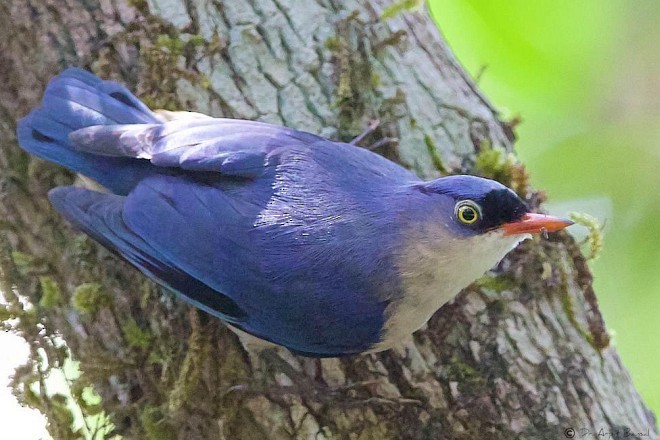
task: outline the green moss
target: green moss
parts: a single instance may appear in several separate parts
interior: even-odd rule
[[[367,38],[363,33],[363,28],[354,24],[355,18],[351,17],[338,22],[336,35],[326,41],[326,47],[330,47],[336,60],[338,76],[335,105],[338,110],[338,130],[339,138],[346,140],[353,138],[355,134],[363,131],[366,118],[377,118],[374,109],[381,107],[377,94],[374,89],[370,55],[366,42]]]
[[[385,136],[384,127],[400,118],[400,104],[405,102],[405,96],[399,88],[393,97],[384,97],[379,89],[383,83],[381,77],[373,66],[373,60],[379,57],[379,48],[391,44],[395,44],[404,36],[405,32],[397,32],[379,43],[373,41],[372,36],[365,31],[364,23],[360,21],[359,14],[355,12],[337,22],[335,35],[325,39],[324,46],[332,53],[336,74],[336,93],[334,103],[338,120],[337,126],[338,138],[347,142],[363,131],[369,122],[377,119],[384,122],[383,126],[376,129],[371,137],[377,140]],[[386,155],[393,160],[394,151],[388,151]]]
[[[151,45],[146,44],[142,50],[140,62],[144,69],[141,79],[141,87],[145,91],[140,97],[151,109],[163,109],[173,111],[179,110],[182,106],[177,96],[177,88],[176,83],[182,75],[180,73],[183,67],[181,62],[184,44],[180,39],[177,30],[163,27],[162,32],[154,36],[155,40]]]
[[[212,83],[209,77],[202,73],[199,74],[198,82],[199,86],[205,90],[211,90],[212,86]]]
[[[80,382],[77,382],[72,388],[72,394],[81,408],[87,416],[92,416],[103,413],[103,409],[101,405],[101,398],[92,386],[80,386]]]
[[[76,265],[80,273],[86,273],[90,274],[98,271],[97,256],[97,249],[93,241],[87,236],[83,234],[78,234],[70,244],[71,261]]]
[[[581,213],[573,212],[569,214],[569,218],[577,224],[581,225],[587,228],[589,232],[585,242],[589,245],[590,250],[589,254],[585,257],[588,260],[597,259],[601,252],[603,247],[603,236],[602,227],[597,218],[585,213]]]
[[[199,34],[186,34],[187,36],[187,45],[191,47],[204,47],[207,43],[207,42],[203,35]]]
[[[37,409],[49,417],[49,431],[53,437],[60,439],[75,439],[84,438],[89,432],[88,415],[94,415],[97,421],[102,414],[99,402],[94,403],[81,400],[76,392],[81,386],[80,378],[67,376],[65,381],[72,393],[50,394],[42,387],[54,369],[63,370],[65,377],[70,369],[65,365],[71,365],[70,350],[56,341],[60,339],[51,325],[44,325],[44,318],[49,316],[54,312],[47,310],[66,303],[67,295],[54,276],[42,275],[37,277],[38,285],[33,288],[33,282],[28,283],[24,273],[47,273],[49,262],[12,250],[8,243],[0,233],[0,267],[2,271],[1,287],[9,292],[6,296],[7,304],[0,306],[0,320],[13,318],[17,321],[11,323],[11,327],[18,330],[31,347],[28,362],[16,369],[10,385],[20,403]],[[19,298],[26,296],[35,307],[25,308]],[[85,417],[85,425],[81,424],[78,415]],[[109,422],[103,422],[101,426],[110,426]]]
[[[169,395],[168,407],[170,411],[174,412],[183,407],[196,388],[199,382],[200,365],[208,354],[208,346],[204,342],[200,333],[199,314],[194,309],[191,313],[191,326],[192,330],[189,338],[187,351],[178,376]]]
[[[578,320],[573,299],[569,292],[567,279],[569,270],[567,267],[563,267],[561,271],[562,282],[561,283],[560,300],[565,314],[571,324],[576,330],[599,354],[601,351],[600,347],[596,344],[595,339],[593,334],[589,332],[582,326]],[[558,261],[562,257],[555,256]]]
[[[591,345],[595,348],[593,336],[586,331],[577,320],[573,299],[567,290],[561,293],[561,301],[563,309],[569,320],[569,321],[582,337]]]
[[[168,404],[168,409],[173,412],[175,412],[182,408],[192,394],[195,387],[197,386],[199,377],[198,370],[195,366],[196,361],[193,354],[189,351],[183,361],[179,375],[169,395]]]
[[[214,43],[206,41],[202,35],[196,34],[182,34],[175,28],[152,17],[151,24],[148,28],[150,43],[144,43],[142,48],[140,61],[142,68],[140,88],[144,90],[140,97],[150,108],[174,111],[180,110],[185,105],[178,99],[177,83],[181,78],[207,89],[210,85],[210,81],[204,76],[186,67],[202,55],[208,55],[215,51]]]
[[[30,181],[29,179],[30,155],[24,151],[17,149],[4,149],[8,162],[4,168],[6,183],[10,185],[17,185],[24,188],[28,185]]]
[[[11,305],[0,303],[0,322],[1,322],[6,326],[4,322],[15,317],[13,313],[9,310],[10,306]],[[2,325],[0,325],[0,328],[2,328]]]
[[[41,297],[39,301],[39,305],[44,308],[49,309],[58,306],[62,301],[62,296],[61,291],[58,284],[52,277],[48,276],[42,276],[38,279],[40,280],[41,293],[42,293]]]
[[[49,398],[50,408],[50,412],[49,416],[54,418],[57,422],[59,429],[65,431],[66,438],[77,438],[71,428],[73,425],[74,419],[74,415],[67,404],[67,397],[62,394],[55,394]],[[63,435],[61,431],[59,435]]]
[[[165,440],[174,439],[176,436],[176,432],[171,425],[165,418],[163,412],[160,408],[150,405],[146,405],[142,410],[139,417],[140,423],[143,429],[146,439],[151,440]]]
[[[398,15],[403,12],[407,11],[411,11],[420,8],[424,4],[424,0],[400,0],[395,2],[386,8],[381,15],[380,19],[387,19],[392,18]]]
[[[183,33],[170,23],[155,15],[151,15],[141,2],[133,1],[133,5],[145,14],[139,25],[135,23],[128,25],[125,32],[116,34],[111,42],[100,51],[94,64],[94,70],[104,76],[116,74],[116,66],[121,56],[114,48],[126,45],[139,48],[138,69],[140,73],[137,87],[140,99],[152,109],[179,110],[185,107],[178,97],[177,84],[182,79],[199,86],[201,75],[190,67],[201,58],[219,52],[224,46],[218,37],[207,40],[201,34]]]
[[[246,365],[244,357],[237,346],[233,344],[229,344],[223,349],[224,357],[218,368],[218,374],[223,384],[232,385],[244,383],[248,382],[251,379],[247,373],[250,367]]]
[[[11,254],[13,262],[16,266],[21,267],[33,266],[35,262],[35,258],[28,254],[23,253],[19,251],[12,251]]]
[[[338,59],[339,75],[337,90],[337,103],[339,106],[350,101],[355,98],[353,85],[354,79],[354,71],[352,68],[352,57],[346,40],[343,36],[339,36],[336,38],[337,44],[336,55]],[[357,96],[357,90],[355,90]]]
[[[335,37],[330,37],[325,40],[324,44],[325,48],[333,52],[337,51],[340,47],[338,39]]]
[[[504,275],[484,275],[483,277],[479,278],[476,282],[478,286],[485,289],[492,290],[498,293],[507,290],[511,289],[515,286],[515,282],[510,276]]]
[[[477,172],[483,176],[500,182],[508,186],[512,178],[512,168],[516,161],[515,157],[511,154],[506,152],[504,148],[497,146],[490,148],[484,145],[476,157],[474,166]]]
[[[381,84],[381,77],[376,72],[372,72],[371,79],[371,84],[373,88],[378,88]]]
[[[152,342],[153,336],[149,331],[141,329],[136,322],[132,319],[131,319],[122,325],[122,332],[126,341],[129,346],[141,349],[147,348]]]
[[[47,260],[29,254],[14,250],[12,250],[8,262],[12,266],[13,275],[25,279],[29,278],[30,279],[37,277],[41,274],[51,272],[52,269]]]
[[[82,314],[94,314],[103,308],[107,307],[112,304],[112,298],[103,288],[99,283],[84,283],[76,288],[72,296],[71,301],[73,307]]]
[[[178,34],[173,36],[168,34],[158,35],[156,42],[156,47],[161,50],[170,51],[173,55],[181,54],[185,45]]]
[[[447,171],[438,153],[438,151],[434,141],[433,140],[430,135],[426,134],[424,136],[424,141],[428,152],[432,160],[432,162],[435,168],[442,173],[446,175]]]
[[[474,392],[485,387],[486,381],[480,372],[473,367],[461,360],[458,356],[455,355],[451,357],[447,366],[447,380],[458,382],[462,392]]]
[[[22,386],[22,393],[19,398],[20,403],[28,406],[32,408],[39,408],[43,406],[43,398],[33,390],[32,384],[27,380],[21,382]]]
[[[487,178],[495,180],[509,187],[521,196],[525,197],[529,189],[529,177],[525,168],[516,158],[513,154],[508,152],[502,147],[498,146],[490,147],[490,143],[484,142],[481,146],[480,150],[476,156],[474,166],[474,173]]]

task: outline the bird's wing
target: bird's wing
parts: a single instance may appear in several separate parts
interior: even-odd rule
[[[49,197],[54,207],[74,224],[110,250],[121,255],[152,279],[181,295],[196,306],[210,313],[235,324],[240,324],[246,317],[246,312],[230,297],[222,292],[213,280],[208,284],[186,272],[177,261],[177,256],[165,248],[163,252],[157,248],[159,243],[153,244],[130,228],[125,221],[125,205],[126,197],[97,192],[77,187],[59,187],[49,192]],[[190,238],[185,226],[167,237],[167,241],[172,242],[174,248]],[[194,239],[194,246],[203,254],[209,250],[208,241]],[[163,224],[180,226],[180,214],[169,212],[172,221]],[[156,224],[151,227],[158,233],[164,233],[163,225]],[[199,231],[204,234],[210,231]],[[163,207],[157,205],[156,210]]]
[[[230,197],[216,187],[203,184],[188,177],[160,176],[143,180],[127,198],[124,206],[123,219],[129,228],[182,270],[218,291],[235,292],[237,280],[245,284],[245,289],[249,289],[250,280],[262,279],[257,272],[256,263],[258,256],[254,254],[249,235],[259,208],[244,199]],[[250,292],[241,292],[246,295]]]
[[[160,124],[138,124],[93,126],[75,131],[69,137],[76,148],[83,152],[104,156],[149,159],[155,166],[179,168],[190,171],[206,171],[219,172],[224,174],[252,178],[260,175],[265,164],[265,157],[276,147],[303,147],[317,143],[331,142],[312,134],[274,125],[254,121],[214,118],[179,118]]]
[[[107,124],[116,124],[157,123],[161,120],[143,103],[133,95],[122,85],[112,81],[103,81],[94,75],[83,70],[73,68],[67,70],[53,79],[46,88],[40,112],[59,122],[75,128]],[[112,99],[102,99],[106,95]],[[71,117],[73,112],[75,118]]]
[[[50,198],[58,211],[102,244],[123,256],[148,276],[163,285],[171,288],[193,304],[258,336],[307,354],[334,355],[363,351],[378,341],[386,305],[374,292],[373,280],[395,290],[394,282],[384,275],[367,271],[384,267],[379,254],[394,231],[389,224],[371,218],[367,195],[334,194],[350,181],[342,181],[328,168],[326,176],[309,161],[303,166],[304,154],[291,158],[281,157],[282,162],[298,164],[301,168],[295,175],[271,175],[267,178],[233,180],[218,174],[216,180],[201,181],[196,175],[158,175],[143,179],[126,197],[98,193],[78,188],[67,187],[53,190]],[[375,237],[381,242],[378,247],[364,245]],[[302,174],[308,168],[311,175]]]
[[[337,155],[329,161],[340,170],[344,168],[356,168],[365,166],[373,171],[373,178],[385,177],[396,180],[418,180],[415,176],[404,168],[368,150],[343,143],[331,141],[313,134],[280,126],[254,121],[218,118],[187,118],[183,117],[157,124],[138,124],[91,126],[70,133],[70,139],[74,147],[82,152],[100,156],[146,159],[156,166],[174,168],[196,172],[218,172],[225,175],[252,178],[260,177],[269,165],[275,165],[281,154],[287,154],[293,150],[304,151],[311,149],[331,151]]]

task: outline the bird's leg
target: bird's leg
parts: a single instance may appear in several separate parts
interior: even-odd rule
[[[351,145],[356,145],[361,141],[367,136],[375,131],[378,126],[380,125],[380,120],[378,119],[374,119],[376,120],[371,121],[364,131],[354,138],[348,143]]]
[[[373,133],[377,129],[380,124],[380,120],[376,119],[376,120],[371,121],[364,131],[357,136],[348,143],[351,145],[356,145],[369,135]],[[370,150],[374,150],[383,146],[394,143],[398,143],[398,138],[386,137],[364,147],[365,149]]]
[[[399,140],[398,138],[392,137],[385,137],[365,147],[364,148],[371,151],[379,148],[386,145],[391,144],[398,144]]]

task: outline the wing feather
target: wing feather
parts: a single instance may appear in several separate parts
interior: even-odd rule
[[[257,177],[266,165],[265,158],[274,149],[283,147],[304,148],[319,142],[332,143],[314,135],[283,127],[252,121],[208,118],[176,120],[160,124],[99,125],[87,127],[73,132],[70,136],[72,142],[79,151],[105,156],[116,156],[149,159],[153,165],[164,167],[174,167],[192,171],[208,171],[243,177]]]
[[[124,257],[146,275],[160,284],[172,290],[180,296],[197,307],[232,323],[241,324],[247,317],[246,312],[229,296],[199,280],[180,268],[173,259],[160,252],[147,241],[130,229],[123,220],[123,213],[126,197],[102,193],[76,187],[59,187],[50,191],[49,197],[54,207],[72,223],[110,250]]]

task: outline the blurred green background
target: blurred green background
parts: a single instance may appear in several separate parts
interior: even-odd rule
[[[576,0],[429,0],[432,13],[459,60],[477,80],[480,87],[506,118],[520,115],[524,121],[518,128],[517,153],[529,168],[534,186],[547,190],[552,212],[560,214],[566,209],[591,213],[605,223],[605,247],[599,259],[592,263],[596,291],[609,329],[615,332],[614,343],[646,402],[656,413],[660,413],[660,318],[660,175],[660,0]]]

